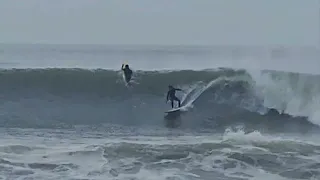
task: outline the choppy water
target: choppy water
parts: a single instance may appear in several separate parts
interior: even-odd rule
[[[283,135],[263,135],[257,131],[246,134],[240,130],[235,131],[227,130],[223,134],[209,133],[194,133],[162,129],[153,129],[149,127],[146,133],[142,128],[127,129],[122,132],[122,128],[109,126],[105,131],[87,130],[79,128],[75,130],[34,130],[12,129],[2,130],[2,137],[0,150],[1,156],[1,179],[108,179],[213,179],[263,179],[319,179],[319,154],[320,146],[316,137],[298,137]],[[315,142],[310,140],[315,138]]]
[[[299,57],[304,57],[310,63],[316,63],[317,51],[299,51],[242,49],[214,48],[131,48],[86,46],[80,48],[76,46],[9,46],[2,45],[0,49],[1,68],[0,73],[0,96],[1,156],[1,179],[162,179],[243,179],[319,179],[319,143],[317,139],[320,121],[319,116],[320,89],[319,76],[316,72],[304,73],[294,70],[290,72],[281,70],[280,66],[292,58],[295,63]],[[185,92],[177,95],[188,105],[188,111],[178,114],[167,116],[163,113],[171,107],[164,102],[168,84],[182,88]],[[130,59],[130,65],[135,69],[133,86],[129,88],[124,85],[121,73],[116,66],[120,66],[124,59]],[[279,61],[279,66],[274,64],[275,68],[250,68],[230,66],[220,69],[222,59],[228,64],[257,64],[266,65],[267,55],[271,62]]]

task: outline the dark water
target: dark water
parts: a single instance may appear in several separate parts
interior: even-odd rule
[[[1,118],[1,127],[32,127],[69,128],[75,125],[95,125],[107,123],[112,123],[131,126],[140,126],[147,125],[159,127],[165,126],[179,128],[209,129],[217,131],[224,131],[226,127],[243,125],[249,130],[301,132],[305,133],[319,128],[310,122],[307,116],[294,116],[288,113],[280,114],[287,109],[265,107],[264,103],[265,99],[257,94],[258,86],[253,77],[246,70],[222,69],[195,71],[188,70],[178,71],[137,71],[131,87],[126,87],[123,82],[121,73],[117,71],[99,69],[95,70],[75,69],[21,69],[1,70],[0,75],[0,80],[2,99],[1,107],[2,111]],[[176,94],[181,98],[185,98],[185,104],[192,101],[193,108],[183,114],[167,116],[163,113],[171,107],[164,102],[168,84],[184,89],[185,93]],[[287,76],[293,79],[300,75],[295,74],[267,71],[264,73],[272,73],[271,77],[275,79],[279,76]],[[309,81],[316,81],[318,76],[310,76]],[[318,85],[309,83],[309,87]]]

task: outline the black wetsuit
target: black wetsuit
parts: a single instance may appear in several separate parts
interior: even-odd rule
[[[172,109],[174,106],[174,101],[178,101],[179,105],[180,108],[181,106],[181,101],[175,96],[175,92],[178,91],[182,91],[181,89],[177,88],[174,88],[170,89],[167,93],[167,102],[170,98]]]
[[[122,70],[124,71],[125,79],[127,83],[131,80],[132,74],[132,70],[129,68],[124,68],[122,64]]]

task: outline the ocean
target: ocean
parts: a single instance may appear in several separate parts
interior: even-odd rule
[[[168,180],[265,180],[320,179],[320,126],[320,60],[320,53],[316,48],[308,47],[303,48],[216,46],[207,47],[191,46],[159,46],[81,45],[1,44],[0,49],[0,146],[0,179],[9,180],[18,179],[27,180]],[[176,93],[188,106],[187,111],[168,115],[164,112],[170,109],[170,104],[165,101],[169,84],[184,90]],[[129,64],[134,72],[132,86],[125,86],[120,68],[124,62]]]

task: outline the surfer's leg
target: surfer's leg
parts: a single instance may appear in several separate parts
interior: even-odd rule
[[[174,99],[176,101],[178,101],[179,107],[181,107],[181,103],[180,98],[179,100],[176,96]]]
[[[126,82],[129,83],[131,79],[131,77],[126,77]]]
[[[173,109],[174,107],[174,100],[171,100],[171,105]]]

